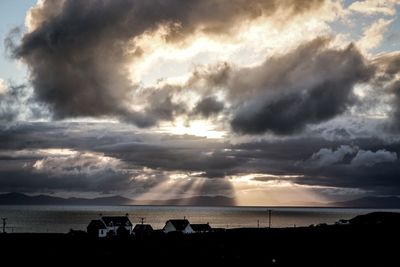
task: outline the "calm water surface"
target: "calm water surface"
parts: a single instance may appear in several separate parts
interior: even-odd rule
[[[260,227],[268,227],[268,209],[272,209],[272,227],[282,227],[305,226],[322,223],[332,224],[340,219],[349,219],[361,214],[365,214],[374,211],[379,211],[375,209],[349,209],[327,208],[285,208],[249,207],[212,207],[170,206],[0,206],[0,217],[7,217],[7,226],[11,227],[7,232],[54,232],[67,233],[70,229],[79,230],[85,230],[90,220],[98,218],[99,214],[108,215],[125,215],[127,212],[133,224],[139,223],[141,217],[145,217],[145,222],[150,224],[156,229],[161,229],[168,219],[177,219],[186,217],[191,223],[205,223],[209,222],[212,227],[232,228],[241,227],[257,227],[258,220]],[[400,212],[400,210],[383,210],[386,211],[395,211]]]

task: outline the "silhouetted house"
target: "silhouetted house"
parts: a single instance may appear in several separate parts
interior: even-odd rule
[[[136,224],[133,230],[134,234],[137,236],[148,236],[152,234],[153,233],[153,229],[151,225],[147,224]]]
[[[346,225],[350,224],[350,221],[345,219],[341,219],[337,221],[336,220],[335,225]]]
[[[190,224],[191,227],[195,233],[206,233],[212,231],[212,227],[207,223],[208,224]]]
[[[188,220],[184,219],[174,219],[172,220],[168,220],[165,225],[163,229],[164,233],[176,232],[180,232],[186,234],[190,234],[194,233],[194,232]]]
[[[130,235],[132,232],[132,228],[133,226],[131,222],[128,217],[129,216],[104,216],[102,217],[101,218],[102,222],[104,223],[107,229],[107,234],[110,235],[114,235],[118,233],[118,230],[121,226],[121,228],[125,228],[128,232]]]
[[[103,237],[111,236],[119,234],[120,235],[128,235],[132,234],[132,228],[133,226],[127,215],[125,216],[103,216],[97,220],[92,220],[87,227],[87,232],[92,235],[102,238]]]
[[[87,232],[89,235],[97,237],[102,238],[107,236],[107,228],[103,221],[99,220],[92,220],[87,227]]]

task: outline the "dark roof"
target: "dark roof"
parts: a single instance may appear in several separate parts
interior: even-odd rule
[[[208,224],[191,224],[192,229],[196,232],[202,232],[211,231],[212,229],[210,225]]]
[[[189,224],[189,221],[185,219],[172,219],[174,220],[169,220],[165,223],[171,222],[173,226],[174,226],[177,231],[181,231],[185,229]]]
[[[104,223],[100,220],[92,220],[87,227],[89,229],[106,229],[106,227]]]
[[[132,224],[127,216],[103,216],[102,219],[106,226],[132,226]]]
[[[136,224],[136,226],[135,226],[133,231],[136,232],[142,232],[149,231],[153,231],[153,229],[151,225],[147,224]]]

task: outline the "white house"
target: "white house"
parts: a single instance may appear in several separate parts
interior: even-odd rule
[[[133,226],[127,215],[125,216],[105,216],[101,217],[101,219],[104,223],[107,228],[108,233],[113,232],[113,234],[117,234],[118,229],[121,227],[125,228],[128,232],[130,234],[132,233],[133,227]]]
[[[107,235],[107,228],[104,223],[100,220],[92,220],[87,227],[87,233],[93,236],[95,236],[101,238],[106,237]]]
[[[101,238],[110,235],[117,235],[119,231],[124,230],[129,234],[132,234],[133,226],[127,215],[125,216],[103,216],[98,220],[92,220],[89,224],[87,228],[88,233],[96,236]]]
[[[181,232],[185,234],[190,234],[194,233],[194,232],[188,220],[184,219],[174,219],[172,220],[168,220],[165,225],[163,229],[164,233],[175,232]]]

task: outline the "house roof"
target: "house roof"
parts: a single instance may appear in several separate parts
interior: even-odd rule
[[[98,229],[106,229],[106,227],[104,223],[100,220],[92,220],[87,227],[87,228]]]
[[[173,220],[168,220],[166,223],[167,225],[169,221],[174,227],[177,231],[181,231],[183,230],[190,224],[188,220],[184,219],[171,219]]]
[[[106,226],[110,227],[111,226],[132,226],[132,224],[128,217],[126,216],[103,216],[102,219]]]
[[[133,231],[136,232],[149,231],[153,231],[153,229],[151,225],[149,224],[136,224]]]
[[[210,225],[208,224],[191,224],[192,229],[196,232],[200,232],[211,231],[212,229]]]

